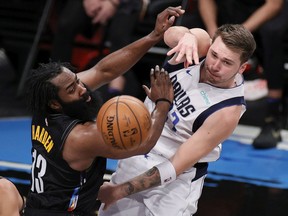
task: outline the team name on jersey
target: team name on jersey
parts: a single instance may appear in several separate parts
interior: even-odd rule
[[[178,81],[177,79],[177,75],[175,75],[171,77],[171,81],[173,86],[174,92],[174,104],[175,104],[178,111],[181,115],[181,116],[185,117],[189,115],[191,113],[195,111],[195,107],[190,103],[191,101],[185,90],[183,89],[181,85]]]
[[[49,134],[44,128],[40,126],[32,125],[32,140],[36,140],[40,142],[48,153],[50,152],[54,145],[54,143]]]

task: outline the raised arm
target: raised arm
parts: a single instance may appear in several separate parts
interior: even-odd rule
[[[214,37],[213,36],[218,27],[217,18],[217,5],[215,0],[199,0],[198,2],[198,6],[199,12],[200,14],[207,31],[209,33],[210,37]]]
[[[130,69],[134,64],[138,62],[149,49],[162,39],[165,31],[174,24],[175,17],[178,17],[184,13],[180,6],[178,7],[169,7],[159,14],[158,14],[154,30],[146,36],[110,54],[104,58],[97,64],[89,70],[78,73],[78,76],[82,82],[89,86],[93,90],[111,81],[117,77],[121,75]]]
[[[198,162],[201,158],[205,156],[224,140],[230,136],[238,123],[241,113],[241,106],[232,106],[230,107],[224,108],[216,112],[208,118],[198,130],[185,142],[181,145],[176,153],[170,161],[170,166],[173,171],[175,176],[171,178],[173,179],[187,169],[191,167]],[[159,171],[159,166],[156,166],[144,173],[126,182],[117,185],[106,182],[102,185],[99,191],[98,198],[101,202],[105,204],[104,210],[109,207],[109,205],[120,199],[130,195],[153,187],[161,185],[161,171]],[[165,172],[167,173],[167,168]]]
[[[279,13],[282,8],[284,1],[285,0],[265,0],[265,3],[256,10],[242,23],[246,28],[252,32],[258,29],[259,27]],[[199,11],[202,19],[207,30],[211,37],[212,37],[218,27],[217,20],[218,15],[217,14],[218,10],[217,8],[217,4],[215,0],[199,0]]]
[[[206,56],[208,50],[210,46],[211,40],[210,36],[208,34],[205,30],[199,28],[195,28],[189,29],[185,27],[181,26],[175,26],[169,28],[164,35],[164,40],[167,45],[172,48],[167,54],[169,56],[175,54],[169,61],[170,64],[177,64],[183,62],[185,67],[187,67],[193,63],[199,64],[199,58]]]
[[[109,158],[119,159],[141,154],[145,154],[150,151],[156,143],[161,133],[165,123],[170,106],[174,96],[172,85],[168,73],[156,66],[155,69],[151,69],[150,77],[151,79],[151,88],[146,87],[144,88],[149,98],[156,103],[155,110],[151,113],[152,125],[148,137],[145,142],[140,145],[140,147],[134,150],[121,150],[115,149],[105,144],[95,122],[93,121],[82,124],[78,124],[70,133],[66,140],[63,151],[63,157],[73,169],[80,171],[87,169],[97,156]],[[156,101],[160,98],[165,98],[165,100]]]
[[[282,0],[266,0],[264,4],[260,7],[253,13],[249,16],[249,18],[242,23],[246,28],[252,32],[256,30],[262,25],[266,22],[273,18],[273,17],[279,13],[282,8],[284,1]]]
[[[137,149],[128,151],[126,150],[119,152],[119,150],[115,151],[113,155],[107,156],[117,158],[126,158],[134,155],[145,154],[149,152],[153,148],[160,136],[163,129],[166,118],[174,97],[174,93],[173,91],[172,84],[169,77],[168,72],[163,69],[160,70],[159,66],[156,66],[155,69],[151,69],[150,76],[151,89],[144,85],[143,87],[147,95],[156,105],[156,106],[151,115],[152,124],[147,140],[138,147]],[[157,100],[161,98],[163,100]]]

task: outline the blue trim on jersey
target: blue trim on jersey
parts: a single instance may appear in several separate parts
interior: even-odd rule
[[[163,67],[168,73],[176,71],[184,68],[184,62],[182,63],[180,63],[176,65],[172,65],[170,64],[166,61],[165,63],[164,61]],[[205,57],[201,57],[199,60],[200,63],[204,58],[205,60]],[[188,67],[195,65],[194,62],[193,64]]]
[[[210,107],[203,112],[195,119],[192,130],[193,133],[197,131],[201,126],[203,123],[207,118],[209,116],[216,111],[217,111],[225,107],[236,105],[245,105],[246,107],[246,103],[243,96],[239,97],[236,97],[225,100],[218,103]]]
[[[176,65],[172,65],[167,62],[166,61],[163,65],[163,67],[168,73],[176,71],[184,68],[184,63],[180,63]]]
[[[206,162],[202,162],[204,163],[196,163],[193,167],[197,168],[196,169],[196,172],[195,177],[190,181],[192,182],[197,180],[208,173],[208,163]]]

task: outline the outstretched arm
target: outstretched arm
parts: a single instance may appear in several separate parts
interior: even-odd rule
[[[104,210],[108,208],[112,204],[118,200],[135,193],[157,186],[161,185],[161,182],[164,182],[164,176],[170,173],[170,169],[172,172],[172,180],[177,176],[198,162],[201,158],[205,156],[230,135],[233,131],[238,123],[241,113],[241,106],[231,106],[218,111],[209,117],[197,131],[187,141],[182,144],[170,161],[170,165],[169,162],[164,162],[169,165],[164,168],[168,168],[163,172],[159,165],[136,177],[128,181],[121,184],[116,184],[105,182],[101,187],[99,191],[98,198],[102,203],[105,203]],[[163,176],[162,172],[166,174]]]
[[[249,16],[249,18],[242,23],[246,28],[252,32],[256,30],[262,25],[271,19],[278,14],[279,14],[283,6],[284,1],[282,0],[266,0],[264,4],[260,7],[253,13]]]
[[[210,36],[208,34],[205,30],[199,28],[195,28],[189,29],[185,27],[181,26],[173,26],[166,31],[164,35],[164,40],[167,45],[172,48],[167,54],[169,56],[175,54],[169,61],[170,64],[177,64],[183,62],[185,67],[187,67],[193,63],[199,64],[199,58],[206,56],[207,53],[210,46],[211,40]]]
[[[216,31],[218,27],[217,18],[217,4],[215,0],[199,0],[198,2],[198,6],[199,12],[206,28],[207,32],[209,33],[210,37],[214,37],[213,36]]]
[[[161,69],[157,66],[153,69],[151,69],[150,77],[151,81],[151,88],[146,87],[144,88],[149,98],[156,104],[155,108],[151,114],[151,119],[152,123],[149,132],[148,137],[138,148],[129,150],[121,150],[113,148],[110,146],[105,144],[95,122],[93,121],[82,124],[78,124],[71,132],[67,138],[64,146],[63,155],[64,158],[73,169],[80,171],[87,169],[95,159],[95,157],[99,156],[107,158],[120,159],[130,157],[136,155],[145,154],[151,150],[156,143],[161,133],[167,118],[167,114],[170,108],[174,95],[171,81],[168,72]],[[159,101],[160,98],[165,99]]]
[[[265,3],[256,10],[242,23],[246,28],[252,32],[258,29],[263,24],[271,19],[279,13],[283,7],[284,0],[265,0]],[[215,0],[199,0],[199,11],[202,19],[210,36],[213,37],[214,34],[218,27],[217,20],[218,15],[217,14],[217,4]]]
[[[104,58],[97,64],[89,70],[78,73],[78,76],[82,82],[89,86],[93,90],[111,81],[117,77],[123,74],[127,71],[142,58],[145,53],[153,46],[163,38],[163,35],[166,30],[173,25],[175,18],[183,14],[185,12],[179,7],[169,7],[157,15],[156,25],[154,29],[151,33],[144,37],[114,52],[110,54]]]

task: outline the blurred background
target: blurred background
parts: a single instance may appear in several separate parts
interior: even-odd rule
[[[29,138],[30,116],[25,104],[25,80],[31,69],[36,67],[42,62],[46,63],[50,61],[65,61],[70,62],[80,71],[92,66],[108,54],[136,40],[152,31],[157,14],[167,7],[181,5],[186,11],[184,16],[176,20],[175,25],[183,25],[189,28],[196,27],[205,28],[199,12],[199,0],[123,0],[117,9],[103,9],[100,17],[93,17],[89,8],[85,7],[82,0],[11,0],[0,2],[0,138],[1,142],[0,161],[0,175],[11,179],[23,195],[28,193],[30,181],[30,142]],[[287,28],[282,42],[283,56],[283,63],[279,66],[283,68],[283,94],[281,100],[281,113],[278,119],[282,140],[278,142],[275,148],[263,149],[256,149],[251,146],[253,142],[265,125],[265,116],[267,112],[266,101],[269,90],[263,68],[265,62],[261,56],[254,55],[249,62],[249,68],[244,72],[245,84],[245,96],[247,103],[247,111],[242,118],[239,125],[230,138],[224,142],[222,156],[218,161],[210,165],[202,196],[199,202],[199,210],[197,216],[255,216],[261,215],[282,216],[287,215],[288,191],[288,178],[287,174],[288,166],[287,100],[288,64],[288,33]],[[105,101],[115,95],[126,94],[131,95],[143,100],[145,95],[140,85],[149,83],[149,70],[157,64],[162,65],[166,58],[168,48],[162,41],[154,47],[120,80],[116,80],[99,89]],[[115,168],[117,161],[109,160],[105,177],[107,181]]]

